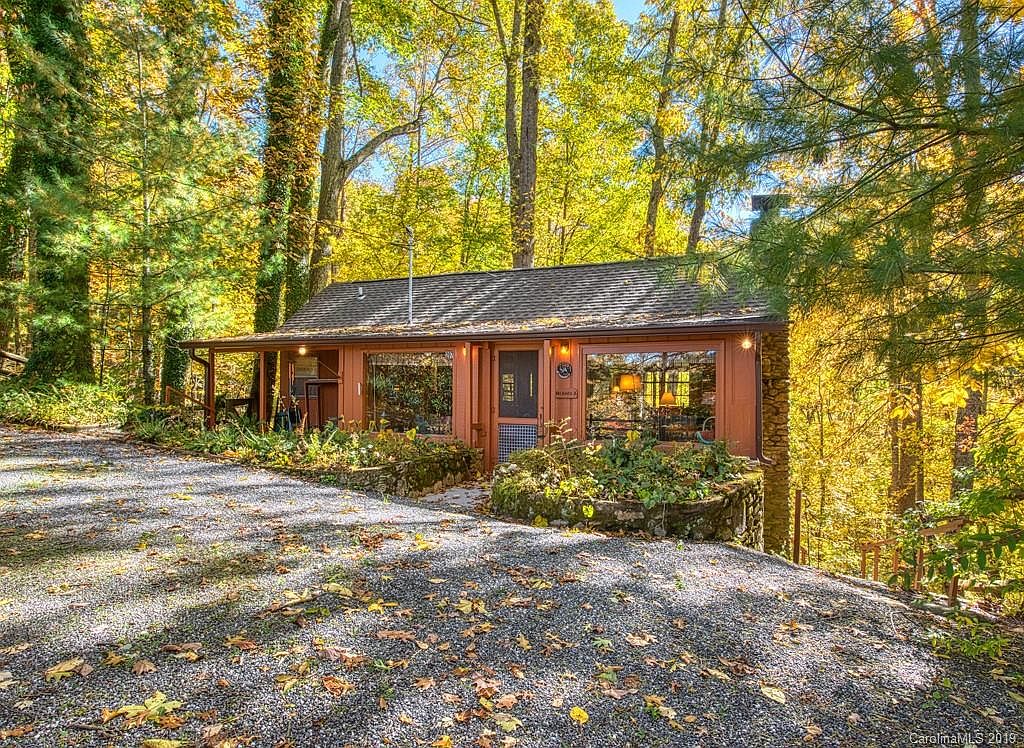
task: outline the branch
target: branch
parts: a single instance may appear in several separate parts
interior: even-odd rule
[[[421,118],[418,113],[416,119],[383,130],[366,142],[343,162],[343,170],[342,183],[344,183],[357,168],[379,148],[388,141],[402,135],[411,134],[417,131],[421,123]]]
[[[837,99],[819,89],[805,79],[790,66],[754,23],[741,1],[738,5],[745,19],[750,27],[775,60],[782,66],[786,73],[790,77],[801,86],[823,101],[851,113],[856,114],[874,121],[885,123],[892,130],[909,131],[932,129],[948,129],[945,125],[937,124],[918,123],[913,125],[902,123],[890,117],[886,117],[858,106]]]
[[[433,0],[428,0],[429,3],[436,9],[456,19],[457,20],[476,25],[485,30],[489,30],[489,26],[481,20],[469,17],[459,13],[456,11],[446,8]]]

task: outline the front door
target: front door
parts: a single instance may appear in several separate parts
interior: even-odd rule
[[[541,384],[539,374],[540,348],[499,348],[496,353],[497,363],[496,401],[497,405],[497,453],[499,462],[505,462],[512,452],[535,447],[542,435]]]

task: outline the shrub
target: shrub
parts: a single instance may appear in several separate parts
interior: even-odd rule
[[[638,500],[647,507],[702,499],[711,494],[717,484],[736,477],[748,466],[748,460],[730,455],[724,443],[718,442],[710,446],[682,445],[668,451],[657,448],[657,442],[631,431],[625,440],[613,440],[606,444],[585,444],[559,436],[554,437],[550,445],[515,453],[508,462],[495,470],[491,498],[495,506],[510,506],[523,496],[542,501],[547,510],[557,510],[560,505],[571,500]]]
[[[56,427],[94,425],[120,425],[125,421],[128,410],[124,396],[114,387],[75,383],[63,381],[47,384],[38,383],[15,378],[9,382],[0,383],[0,421],[47,427]]]
[[[445,477],[446,472],[461,472],[469,468],[475,454],[461,443],[441,442],[418,437],[415,431],[400,433],[390,431],[374,432],[343,430],[330,424],[320,431],[294,432],[261,431],[253,422],[240,419],[223,424],[212,430],[186,425],[150,412],[146,417],[133,418],[127,426],[137,438],[149,442],[235,458],[270,467],[303,469],[333,474],[351,472],[359,468],[381,467],[401,463],[423,463],[421,482],[429,485]],[[444,473],[436,476],[430,475],[431,471]]]

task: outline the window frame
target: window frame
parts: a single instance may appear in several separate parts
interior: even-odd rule
[[[585,440],[590,440],[587,431],[588,398],[586,392],[588,369],[587,356],[597,354],[662,353],[685,353],[713,351],[715,355],[715,440],[721,440],[727,437],[723,430],[725,420],[725,353],[726,349],[725,338],[695,338],[683,340],[663,340],[658,342],[585,344],[580,346],[581,368],[581,395],[577,414],[580,426],[580,432]],[[683,445],[691,442],[663,441],[659,440],[658,444],[662,446]]]
[[[380,354],[407,354],[450,353],[452,358],[452,383],[451,430],[446,434],[435,434],[417,433],[418,438],[442,441],[453,441],[459,439],[456,435],[458,379],[459,345],[441,345],[434,346],[400,347],[396,346],[376,347],[357,347],[356,351],[360,361],[359,389],[357,395],[361,403],[361,417],[365,428],[369,429],[369,425],[374,422],[369,418],[369,389],[367,384],[370,368],[368,361],[368,356]],[[381,433],[376,428],[370,433]]]

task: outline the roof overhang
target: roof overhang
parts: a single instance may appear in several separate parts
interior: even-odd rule
[[[789,322],[783,319],[758,318],[746,320],[724,320],[720,322],[695,324],[652,325],[642,327],[576,326],[526,330],[488,331],[461,330],[428,332],[414,327],[404,331],[391,328],[381,332],[365,332],[361,334],[333,334],[329,331],[277,332],[254,336],[201,339],[182,341],[178,346],[188,349],[212,349],[220,351],[251,352],[279,350],[301,346],[316,348],[326,348],[355,344],[379,346],[397,342],[430,345],[486,341],[560,339],[599,336],[629,337],[659,335],[705,336],[719,334],[782,330],[788,328]]]

